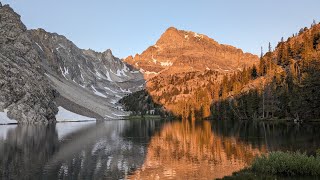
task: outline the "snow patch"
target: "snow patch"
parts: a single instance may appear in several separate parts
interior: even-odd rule
[[[104,116],[110,119],[116,119],[114,117],[107,115]]]
[[[174,64],[172,62],[168,61],[164,62],[160,62],[161,64],[161,66],[172,66]]]
[[[83,88],[87,88],[86,87],[85,85],[77,84]]]
[[[111,91],[113,93],[117,93],[117,92],[112,90],[108,87],[104,87],[105,89]]]
[[[58,114],[56,116],[57,121],[61,122],[66,121],[77,121],[96,120],[95,118],[92,118],[80,115],[73,112],[67,110],[60,106],[58,107],[59,111]]]
[[[129,71],[133,74],[141,73],[140,72],[140,71]]]
[[[115,73],[110,69],[111,72],[119,77],[126,76],[127,76],[126,73],[127,71],[128,73],[129,69],[126,65],[125,63],[124,66],[121,70],[119,69],[117,69],[117,73]]]
[[[112,114],[118,117],[124,117],[126,115],[121,115],[113,113]]]
[[[36,44],[41,50],[42,51],[43,51],[42,47],[36,42]]]
[[[110,76],[110,74],[107,70],[106,72],[106,76],[108,81],[113,82],[113,81]]]
[[[152,74],[157,75],[159,73],[155,72],[145,71],[144,74],[151,75]]]
[[[121,74],[125,75],[123,71],[118,69],[116,75],[120,77],[123,75]]]
[[[112,99],[111,104],[115,104],[113,105],[117,104],[117,100],[113,100]]]
[[[4,109],[4,112],[0,112],[0,126],[2,124],[3,125],[8,124],[17,123],[17,121],[12,119],[8,118],[7,114],[8,110],[6,109]]]
[[[81,72],[80,75],[83,81],[85,82],[85,80]]]
[[[64,71],[61,66],[60,69],[60,70],[64,78],[68,80],[66,76],[67,74],[68,76],[69,72],[68,68],[64,67]]]
[[[98,91],[97,91],[93,85],[91,85],[91,87],[94,91],[94,93],[95,95],[100,96],[106,98],[108,97],[106,96]]]
[[[131,89],[125,90],[121,88],[120,89],[121,91],[127,93],[133,93],[129,90]]]
[[[118,98],[122,98],[122,96],[118,95],[115,96]]]
[[[203,38],[203,35],[196,33],[194,33],[194,37],[201,39]]]
[[[61,44],[59,44],[60,47],[64,49],[66,49],[65,46],[64,46]]]
[[[95,74],[98,76],[98,79],[102,79],[102,76],[97,70]]]

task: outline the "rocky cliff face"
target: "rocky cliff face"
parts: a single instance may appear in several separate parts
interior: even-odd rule
[[[58,110],[54,101],[54,99],[58,94],[50,85],[44,75],[44,71],[41,69],[40,58],[37,52],[33,47],[33,41],[28,36],[27,29],[20,20],[20,16],[13,11],[9,6],[5,5],[5,6],[0,7],[0,112],[7,112],[8,117],[16,120],[21,123],[31,123],[54,121]]]
[[[220,44],[207,36],[189,31],[178,30],[178,29],[171,27],[162,35],[155,45],[150,47],[140,55],[138,54],[134,57],[130,56],[124,60],[134,66],[141,69],[147,79],[159,75],[159,74],[164,75],[197,71],[213,70],[221,72],[228,72],[237,70],[241,70],[245,67],[249,67],[258,62],[258,57],[248,53],[243,53],[243,51],[232,46]]]

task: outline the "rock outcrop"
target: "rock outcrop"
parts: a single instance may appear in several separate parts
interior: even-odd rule
[[[9,118],[17,120],[20,123],[27,123],[50,122],[55,121],[55,116],[58,111],[54,99],[58,94],[50,85],[44,75],[44,72],[41,68],[39,53],[33,49],[33,41],[28,36],[27,29],[20,19],[20,16],[13,11],[8,5],[5,5],[0,8],[0,112],[6,110]]]

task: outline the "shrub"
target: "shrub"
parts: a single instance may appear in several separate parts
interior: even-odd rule
[[[252,170],[259,173],[266,173],[275,175],[298,176],[302,175],[303,176],[320,176],[320,157],[309,156],[304,153],[297,152],[293,153],[287,152],[273,152],[267,155],[264,155],[255,159],[252,165]]]

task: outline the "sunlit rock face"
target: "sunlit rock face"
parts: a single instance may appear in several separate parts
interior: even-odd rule
[[[153,98],[156,103],[161,104],[169,111],[173,112],[175,115],[187,117],[192,116],[197,111],[203,115],[195,115],[201,118],[200,116],[206,117],[210,115],[210,105],[219,93],[214,91],[222,80],[224,75],[232,75],[233,73],[241,71],[259,62],[258,56],[248,53],[244,53],[241,49],[228,45],[220,44],[207,36],[189,31],[179,30],[173,27],[165,31],[156,44],[146,49],[142,54],[128,57],[124,61],[139,69],[144,75],[147,82],[146,89]],[[183,112],[183,106],[187,106],[188,113]]]
[[[211,125],[209,122],[204,122],[197,124],[185,122],[176,122],[169,125],[165,125],[161,131],[151,139],[147,152],[146,159],[142,167],[129,176],[128,179],[208,179],[221,178],[225,176],[230,175],[234,172],[242,169],[250,164],[255,156],[266,152],[265,145],[258,149],[248,144],[240,141],[233,137],[226,137],[220,136],[212,132]]]
[[[248,53],[243,53],[243,51],[232,46],[220,44],[207,36],[189,31],[179,30],[173,27],[171,27],[165,31],[165,32],[155,44],[144,51],[141,55],[138,54],[134,57],[130,56],[124,60],[142,71],[147,79],[159,75],[159,74],[164,75],[197,71],[214,70],[222,72],[234,71],[240,69],[251,66],[258,61],[258,57]]]

